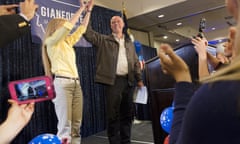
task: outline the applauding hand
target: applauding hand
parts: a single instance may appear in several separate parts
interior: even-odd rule
[[[173,76],[177,82],[182,81],[192,82],[191,81],[191,77],[189,71],[189,69],[185,62],[178,56],[174,53],[173,49],[167,44],[162,44],[159,49],[158,56],[159,56],[162,69],[165,74],[169,74]]]

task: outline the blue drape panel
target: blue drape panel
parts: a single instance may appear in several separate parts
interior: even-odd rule
[[[6,100],[9,98],[9,94],[7,86],[8,82],[10,81],[43,75],[43,71],[41,55],[41,44],[36,44],[31,42],[31,36],[30,31],[27,35],[17,40],[5,47],[0,49],[0,123],[6,118],[7,112],[9,106]],[[104,85],[94,83],[96,51],[95,46],[91,47],[75,47],[76,55],[76,61],[80,75],[84,101],[82,128],[81,134],[84,137],[94,134],[103,130],[106,128],[105,119],[105,102]],[[36,103],[35,107],[35,111],[30,122],[23,130],[14,140],[12,143],[15,144],[23,143],[23,144],[27,143],[34,137],[40,134],[47,133],[51,133],[56,134],[57,130],[56,123],[57,125],[57,120],[52,101],[45,101],[47,102]],[[121,13],[116,11],[96,6],[95,6],[93,10],[91,20],[93,29],[100,32],[100,33],[107,34],[111,33],[110,26],[110,18],[114,15],[121,15]],[[9,3],[14,3],[20,0],[12,1],[6,1],[0,0],[0,4]],[[148,56],[153,57],[151,49],[149,53],[145,58],[147,58]],[[140,113],[146,113],[142,109]],[[1,34],[1,37],[5,35],[6,34]]]
[[[84,99],[83,108],[83,116],[82,131],[82,135],[83,137],[88,136],[105,129],[105,104],[104,87],[103,85],[95,83],[94,81],[95,71],[95,48],[93,47],[77,47],[79,48],[75,48],[77,57],[77,64],[81,81],[81,83],[83,94]]]

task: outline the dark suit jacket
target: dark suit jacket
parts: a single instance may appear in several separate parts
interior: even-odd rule
[[[29,32],[30,28],[30,24],[22,17],[19,15],[16,14],[12,15],[6,15],[0,16],[0,27],[1,31],[0,38],[0,48],[5,46],[9,43],[20,37],[28,32]]]

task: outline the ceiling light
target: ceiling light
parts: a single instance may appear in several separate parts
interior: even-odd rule
[[[167,36],[163,36],[163,39],[167,39],[169,37]]]
[[[180,22],[175,25],[179,26],[183,24],[182,23]]]
[[[213,27],[212,30],[215,30],[217,28]]]
[[[163,18],[165,16],[162,14],[157,16],[159,17],[157,18]]]
[[[180,40],[181,39],[176,39],[176,42],[179,42]]]

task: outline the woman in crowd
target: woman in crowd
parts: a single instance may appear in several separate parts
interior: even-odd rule
[[[210,75],[213,71],[210,71],[208,67],[208,65],[209,63],[212,67],[214,71],[214,72],[224,67],[230,63],[232,59],[234,51],[232,49],[234,41],[234,38],[236,34],[236,29],[235,27],[231,27],[229,31],[229,37],[227,42],[225,43],[224,44],[224,53],[219,51],[217,51],[216,56],[217,57],[215,57],[207,51],[208,41],[203,37],[204,38],[197,37],[192,39],[192,44],[194,44],[194,47],[198,55],[199,69],[198,67],[199,73],[199,79]]]

